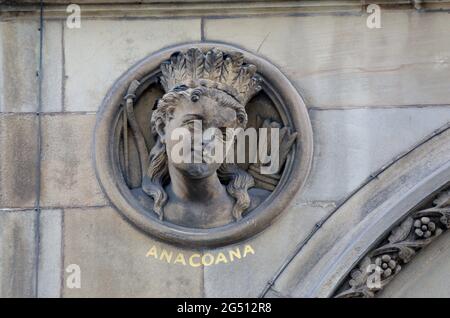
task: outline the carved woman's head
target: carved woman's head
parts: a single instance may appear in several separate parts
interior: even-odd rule
[[[248,190],[254,183],[253,178],[235,164],[204,160],[210,148],[207,141],[202,140],[201,149],[195,148],[193,139],[191,149],[192,157],[190,162],[175,160],[172,155],[175,146],[179,143],[178,139],[173,137],[176,130],[183,127],[194,139],[196,126],[200,121],[202,132],[211,128],[220,135],[216,138],[225,137],[219,132],[224,132],[228,128],[245,128],[247,121],[247,115],[245,109],[246,102],[260,89],[258,80],[254,75],[257,69],[252,65],[243,64],[242,55],[229,56],[218,50],[212,49],[205,54],[197,49],[191,49],[184,53],[173,54],[170,60],[161,65],[162,76],[160,80],[167,93],[157,102],[156,109],[152,112],[151,125],[156,142],[150,153],[148,168],[143,180],[143,190],[153,198],[154,204],[153,210],[163,219],[164,209],[168,199],[164,186],[170,182],[170,173],[179,173],[183,175],[184,180],[200,180],[205,178],[216,177],[226,186],[226,191],[235,201],[232,211],[233,217],[237,220],[241,218],[242,214],[250,205]],[[194,161],[195,155],[200,155],[201,161]],[[208,141],[213,142],[214,138]]]

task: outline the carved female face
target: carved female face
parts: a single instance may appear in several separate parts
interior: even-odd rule
[[[193,178],[202,178],[207,177],[215,173],[222,163],[209,160],[212,156],[213,143],[217,140],[223,141],[225,136],[225,130],[228,128],[235,128],[241,126],[242,116],[238,116],[236,110],[229,106],[228,103],[234,104],[238,103],[225,93],[215,90],[205,89],[201,90],[195,89],[188,89],[178,98],[175,105],[168,110],[170,116],[166,121],[164,128],[158,132],[163,143],[165,143],[169,164],[177,169],[187,176]],[[190,152],[189,156],[190,161],[185,160],[180,162],[180,156],[173,158],[173,154],[178,155],[181,143],[180,138],[181,133],[190,140]],[[203,133],[208,130],[214,134],[211,136]]]
[[[170,243],[193,247],[215,247],[233,243],[248,238],[269,226],[276,216],[280,214],[307,179],[312,157],[312,133],[307,110],[300,95],[278,69],[262,58],[228,45],[217,43],[196,43],[164,49],[146,58],[124,74],[116,83],[105,98],[98,116],[94,139],[96,171],[103,189],[116,208],[131,222],[146,232]],[[174,165],[171,153],[176,145],[167,137],[178,127],[189,126],[191,118],[200,118],[204,131],[210,127],[247,127],[246,104],[251,118],[248,128],[254,128],[259,139],[259,128],[263,127],[266,119],[279,122],[280,131],[287,125],[301,137],[297,140],[288,133],[280,141],[279,173],[272,175],[261,175],[261,162],[250,163],[247,156],[242,164],[213,164],[202,163],[195,169],[196,165]],[[212,222],[209,214],[213,212],[215,216],[230,215],[233,216],[219,222]],[[136,120],[136,116],[152,116],[150,123]],[[184,178],[182,173],[193,176],[213,175],[200,179]],[[192,90],[200,90],[199,98],[192,99]],[[240,139],[236,139],[234,150],[239,150]],[[181,220],[177,215],[183,213],[189,218]],[[156,109],[151,102],[160,97]],[[256,99],[251,100],[260,90],[264,91]],[[210,188],[212,196],[204,195]]]

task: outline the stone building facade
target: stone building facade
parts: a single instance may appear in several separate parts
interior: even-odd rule
[[[0,1],[0,297],[361,297],[450,297],[450,279],[441,273],[450,267],[450,234],[446,232],[450,210],[450,1],[373,1],[379,5],[370,7],[369,1],[183,1],[80,0],[76,1],[47,0]],[[104,97],[119,78],[142,59],[176,45],[212,42],[230,45],[268,61],[282,72],[302,98],[311,122],[313,152],[309,174],[283,211],[261,232],[237,242],[217,247],[172,244],[148,234],[124,217],[112,203],[99,182],[94,159],[94,131]],[[75,9],[66,10],[72,1],[81,7],[81,27],[73,26],[68,19]],[[378,280],[371,281],[377,265],[382,269]],[[375,264],[374,271],[365,269],[371,264]]]

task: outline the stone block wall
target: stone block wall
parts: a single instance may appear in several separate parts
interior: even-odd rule
[[[126,15],[82,17],[80,29],[68,29],[64,16],[44,16],[41,40],[39,15],[35,12],[12,17],[4,12],[0,15],[0,297],[78,297],[102,296],[122,297],[257,297],[290,255],[314,232],[315,226],[375,172],[450,121],[450,43],[448,39],[450,20],[449,12],[422,12],[412,9],[382,11],[380,29],[366,28],[367,15],[364,11],[311,14],[246,15],[244,5],[242,14],[214,16],[200,14],[183,17]],[[309,110],[314,134],[314,156],[312,170],[305,187],[272,226],[248,241],[215,250],[192,250],[164,244],[141,232],[122,218],[105,197],[96,179],[92,156],[92,140],[97,111],[107,91],[118,77],[140,59],[167,46],[194,41],[218,41],[236,45],[263,57],[279,67],[302,95]],[[151,246],[186,255],[227,253],[230,248],[243,248],[248,243],[255,252],[230,263],[196,267],[179,264],[172,264],[146,256]],[[69,274],[64,270],[71,264],[78,264],[81,270],[81,288],[69,288],[66,283]]]

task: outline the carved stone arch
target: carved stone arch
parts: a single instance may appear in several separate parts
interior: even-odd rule
[[[350,272],[347,277],[335,291],[334,297],[341,298],[370,298],[374,297],[382,290],[399,274],[403,267],[415,259],[417,253],[433,242],[450,227],[450,182],[431,195],[415,209],[409,212],[405,218],[398,224],[392,228],[376,247],[372,248],[354,268]]]
[[[349,290],[349,279],[362,278],[357,275],[349,276],[352,271],[359,268],[363,259],[370,255],[375,260],[379,255],[372,254],[379,248],[385,245],[393,230],[398,234],[396,240],[400,242],[408,237],[401,237],[399,227],[407,230],[408,225],[414,226],[416,219],[427,215],[420,215],[426,208],[434,208],[434,221],[443,223],[435,224],[443,232],[446,228],[445,214],[450,212],[448,207],[439,207],[432,203],[440,193],[448,189],[450,182],[450,128],[447,124],[433,137],[419,145],[390,166],[357,192],[327,218],[320,228],[289,262],[274,283],[272,289],[274,295],[279,294],[295,297],[333,297]],[[373,293],[350,293],[346,296],[373,296]],[[408,260],[413,260],[413,254],[423,246],[417,246]],[[435,208],[444,208],[439,211]],[[386,262],[391,261],[385,258]]]

